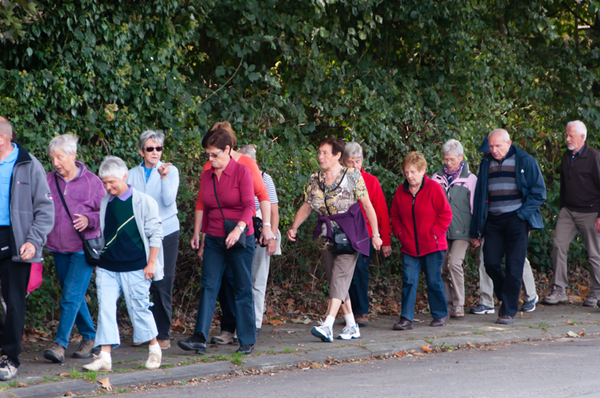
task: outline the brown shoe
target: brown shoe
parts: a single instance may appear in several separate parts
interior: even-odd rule
[[[431,327],[439,327],[444,326],[447,322],[449,318],[450,317],[446,316],[445,317],[438,319],[434,319],[430,324]]]
[[[158,343],[162,350],[165,350],[170,348],[171,347],[170,340],[165,340],[157,339],[158,341]]]
[[[368,325],[369,320],[367,314],[363,314],[355,317],[355,321],[360,327],[364,327]]]
[[[401,317],[398,323],[394,324],[393,326],[393,330],[408,330],[413,329],[413,322],[405,318]]]
[[[552,292],[547,296],[545,296],[542,300],[542,304],[551,305],[555,305],[561,303],[568,303],[568,297],[565,291],[561,288],[557,286],[553,286]]]
[[[450,306],[449,309],[449,316],[453,318],[464,317],[464,307],[462,306]]]
[[[77,350],[72,354],[72,358],[77,358],[79,359],[83,358],[87,358],[91,356],[94,350],[95,344],[95,340],[82,340]],[[99,352],[99,347],[97,351],[96,353]]]
[[[234,335],[235,334],[227,331],[220,331],[222,332],[218,335],[213,337],[210,341],[211,344],[227,345],[233,343]]]
[[[64,353],[65,349],[63,346],[58,343],[52,343],[44,353],[44,357],[54,363],[60,363],[64,362]]]
[[[515,317],[514,317],[507,315],[500,315],[497,319],[496,323],[499,324],[513,324],[515,321]]]

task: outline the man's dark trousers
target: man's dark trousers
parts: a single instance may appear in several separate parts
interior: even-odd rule
[[[13,262],[9,256],[8,258],[0,260],[0,284],[2,291],[2,295],[7,307],[6,317],[3,323],[0,320],[0,345],[2,354],[7,356],[13,362],[16,367],[20,366],[19,357],[22,350],[22,339],[24,330],[25,318],[25,312],[27,289],[31,268],[31,264]]]
[[[497,216],[489,215],[484,228],[484,235],[486,240],[483,250],[486,272],[493,281],[496,296],[502,303],[499,314],[515,317],[518,311],[519,297],[522,281],[522,276],[528,241],[528,222],[520,219],[517,214],[514,212]],[[502,261],[505,256],[505,270],[502,269]]]

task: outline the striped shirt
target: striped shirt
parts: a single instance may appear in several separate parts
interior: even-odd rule
[[[263,180],[266,186],[269,198],[271,204],[276,204],[278,203],[278,199],[275,186],[271,176],[268,174],[263,172],[262,174]],[[259,202],[257,197],[255,195],[255,210],[258,211],[259,209]]]
[[[494,215],[498,215],[513,212],[519,209],[522,205],[522,193],[517,189],[516,174],[516,152],[512,146],[505,158],[499,161],[492,158],[489,169],[488,182],[489,206],[489,212]]]

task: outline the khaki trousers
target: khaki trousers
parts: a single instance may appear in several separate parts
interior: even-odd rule
[[[336,298],[344,302],[349,299],[349,290],[352,280],[357,260],[360,253],[356,252],[352,254],[333,255],[330,249],[321,250],[321,258],[325,271],[326,276],[329,286],[329,295],[330,299]]]
[[[448,248],[445,253],[441,274],[444,285],[446,295],[446,299],[449,305],[458,306],[464,306],[465,302],[465,293],[464,282],[463,263],[467,249],[469,245],[469,241],[459,240],[448,240]]]
[[[580,232],[588,252],[588,258],[591,283],[589,297],[600,297],[600,234],[596,233],[595,228],[595,223],[598,213],[587,213],[573,212],[563,206],[559,214],[555,230],[553,241],[552,260],[554,273],[552,283],[564,290],[568,287],[567,262],[568,248],[578,232]]]
[[[479,304],[494,308],[493,292],[494,290],[493,282],[486,272],[483,254],[483,247],[485,239],[481,241],[479,259],[480,263],[479,266],[480,288],[480,299]],[[526,301],[530,301],[534,299],[536,295],[535,279],[534,278],[529,260],[525,257],[523,273],[523,283]]]

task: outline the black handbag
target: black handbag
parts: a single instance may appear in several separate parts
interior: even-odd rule
[[[260,247],[265,247],[268,245],[264,244],[260,244],[260,238],[262,234],[263,228],[263,223],[261,218],[254,216],[252,218],[253,221],[254,235],[256,243],[260,245]]]
[[[76,231],[83,243],[83,248],[85,259],[88,264],[92,266],[96,266],[99,262],[100,258],[100,254],[104,246],[104,238],[101,236],[97,238],[85,239],[83,233],[77,230]],[[59,186],[57,175],[55,175],[55,179],[57,190],[61,199],[63,205],[68,215],[73,223],[73,220],[68,208],[64,199],[63,194]]]
[[[236,227],[237,229],[238,222],[231,220],[225,218],[217,196],[216,186],[215,179],[213,173],[213,185],[215,197],[224,221],[224,226],[226,238]],[[246,248],[246,240],[247,226],[242,232],[238,240],[230,249],[235,249]]]
[[[10,226],[0,226],[0,260],[6,258],[10,257],[12,253],[11,250],[11,245],[10,232],[11,234]]]
[[[354,254],[356,251],[352,246],[351,242],[347,236],[341,228],[336,226],[332,228],[333,241],[332,242],[333,245],[331,250],[333,255],[350,254]],[[327,204],[327,193],[324,186],[319,186],[323,192],[324,196],[324,203],[329,216],[331,216],[331,214]],[[334,191],[340,185],[345,177],[348,168],[346,168],[338,186],[331,191]],[[319,179],[320,181],[320,174]]]

